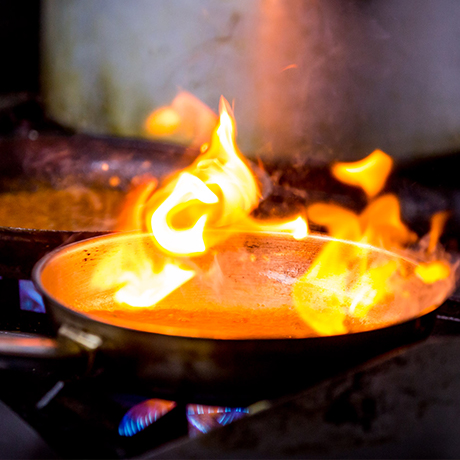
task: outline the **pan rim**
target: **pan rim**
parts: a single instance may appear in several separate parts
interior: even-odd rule
[[[220,341],[225,342],[252,343],[273,341],[275,343],[282,341],[307,341],[311,342],[319,340],[330,339],[368,334],[380,330],[386,330],[407,324],[429,315],[439,308],[443,304],[431,306],[421,311],[415,316],[376,328],[360,331],[324,336],[319,335],[315,336],[286,338],[286,337],[232,338],[205,337],[171,334],[144,330],[124,325],[115,324],[71,308],[59,301],[45,289],[41,281],[41,274],[48,263],[58,254],[70,251],[75,247],[109,239],[126,239],[149,236],[149,233],[138,231],[125,231],[123,232],[112,232],[92,237],[63,245],[54,249],[40,259],[34,266],[32,270],[32,279],[35,286],[42,296],[59,307],[59,308],[83,321],[90,321],[103,326],[152,336],[169,337],[185,340],[208,342]],[[417,264],[416,259],[364,243],[334,238],[320,233],[309,233],[306,238],[324,241],[333,241],[368,249],[401,259],[411,264]],[[246,232],[249,233],[265,234],[283,237],[287,237],[287,233],[268,231]]]

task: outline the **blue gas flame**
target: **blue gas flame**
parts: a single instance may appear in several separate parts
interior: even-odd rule
[[[213,406],[195,405],[187,405],[187,417],[189,424],[189,433],[191,437],[197,436],[201,433],[207,433],[213,429],[229,424],[236,420],[245,416],[250,411],[246,408],[234,408]]]
[[[129,409],[120,422],[118,430],[120,435],[129,437],[133,436],[147,427],[152,424],[171,410],[177,405],[174,402],[157,399],[149,399]]]
[[[43,299],[42,297],[36,289],[32,281],[28,280],[19,280],[19,286],[20,308],[27,311],[33,311],[39,313],[44,313],[46,312]]]
[[[247,408],[234,408],[189,404],[186,408],[186,412],[189,428],[189,436],[194,437],[202,433],[207,433],[213,429],[226,425],[244,416],[249,412]],[[129,409],[120,422],[118,430],[120,435],[130,437],[138,433],[152,424],[171,410],[177,405],[173,402],[157,399],[149,399]]]

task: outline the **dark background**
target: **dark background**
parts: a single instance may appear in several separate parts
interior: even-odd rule
[[[1,61],[0,70],[0,94],[16,92],[26,92],[39,93],[39,36],[40,0],[0,0],[0,57]]]

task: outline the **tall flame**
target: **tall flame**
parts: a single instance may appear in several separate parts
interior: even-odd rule
[[[137,247],[122,246],[99,265],[92,282],[100,287],[112,289],[115,302],[123,309],[152,307],[200,273],[200,279],[214,279],[219,270],[215,263],[203,277],[198,259],[235,232],[275,232],[288,233],[297,239],[305,238],[309,231],[306,219],[301,214],[288,221],[259,221],[250,215],[258,205],[263,191],[253,172],[236,145],[236,127],[231,107],[225,99],[221,97],[219,121],[212,132],[209,143],[201,145],[201,152],[192,165],[178,173],[159,188],[156,179],[149,179],[128,197],[128,208],[124,211],[120,224],[121,230],[138,229],[148,233],[158,251],[154,254],[139,243]],[[417,237],[402,220],[399,201],[394,194],[382,192],[393,163],[391,158],[379,149],[364,159],[351,163],[338,163],[332,166],[332,174],[343,183],[362,188],[368,199],[367,206],[360,212],[354,212],[335,204],[317,203],[308,206],[305,213],[310,221],[327,229],[332,238],[322,249],[306,271],[292,283],[291,298],[299,316],[320,335],[342,334],[351,331],[356,323],[366,325],[374,313],[394,304],[408,304],[407,286],[433,285],[451,276],[451,265],[437,257],[437,242],[448,215],[443,213],[434,216],[424,252],[424,260],[413,268],[404,257],[392,258],[388,251],[402,252],[417,241]],[[190,98],[183,94],[169,107],[160,109],[149,117],[146,124],[152,132],[159,130],[163,133],[180,129],[180,106],[189,104]],[[256,258],[252,253],[248,260],[255,262]]]
[[[150,234],[156,245],[165,256],[164,260],[150,260],[153,256],[149,254],[114,273],[113,263],[109,261],[102,267],[94,281],[101,285],[109,280],[110,286],[118,288],[114,298],[118,303],[133,307],[146,307],[154,305],[196,275],[191,265],[184,262],[184,257],[194,257],[204,254],[212,247],[230,235],[229,231],[276,231],[290,234],[297,239],[305,237],[308,232],[306,220],[299,215],[291,221],[259,222],[249,216],[259,203],[261,191],[255,176],[239,151],[235,141],[236,127],[231,107],[222,96],[220,103],[220,113],[219,122],[212,134],[210,143],[202,146],[202,153],[191,166],[185,169],[160,189],[155,190],[157,182],[153,180],[142,184],[127,199],[129,209],[125,210],[120,221],[119,229],[140,228]],[[147,120],[147,124],[158,127],[161,120],[170,120],[170,108],[158,111]],[[180,101],[173,104],[177,108]],[[141,251],[136,250],[137,258]],[[180,99],[184,102],[185,94]]]
[[[378,305],[392,300],[396,294],[394,286],[399,279],[407,277],[407,268],[393,260],[379,259],[369,259],[366,254],[366,244],[394,251],[400,251],[417,241],[417,236],[402,222],[399,202],[396,196],[392,194],[377,196],[383,188],[392,166],[392,159],[379,149],[364,159],[354,163],[337,163],[332,168],[333,175],[342,182],[362,188],[370,200],[366,208],[359,214],[334,204],[318,203],[309,206],[307,211],[309,219],[327,229],[329,234],[338,240],[329,242],[312,264],[310,268],[295,284],[293,290],[293,300],[302,318],[321,335],[341,334],[348,331],[348,324],[353,321],[364,321],[369,312]],[[450,274],[450,265],[442,261],[433,261],[428,263],[420,263],[415,270],[415,275],[428,284],[447,278]],[[446,215],[434,216],[428,251],[433,252],[445,221]],[[344,246],[339,240],[348,240],[364,244],[361,250],[359,246]],[[320,298],[311,295],[312,291],[321,293]]]
[[[160,249],[174,255],[191,256],[203,253],[214,241],[207,241],[206,235],[209,231],[227,228],[246,218],[258,204],[260,196],[259,187],[250,169],[242,158],[235,142],[235,125],[229,103],[221,97],[220,106],[220,121],[212,136],[210,145],[204,153],[200,155],[190,167],[180,173],[178,177],[156,193],[147,203],[146,229],[154,238]]]

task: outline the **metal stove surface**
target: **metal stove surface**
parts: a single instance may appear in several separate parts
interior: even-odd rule
[[[183,439],[144,454],[141,458],[376,458],[460,458],[460,439],[458,435],[460,416],[460,304],[450,299],[440,310],[434,333],[425,341],[391,352],[296,395],[291,395],[278,402],[265,404],[261,411],[220,429],[192,440]]]
[[[26,459],[24,458],[37,459],[58,458],[56,454],[36,431],[10,408],[0,400],[0,459]]]

